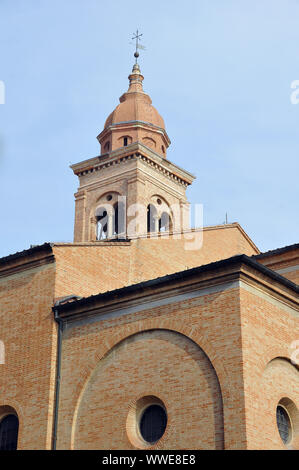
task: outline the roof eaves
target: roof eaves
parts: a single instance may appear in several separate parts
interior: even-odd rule
[[[45,244],[33,246],[31,248],[18,252],[12,254],[4,257],[0,258],[0,265],[3,265],[11,261],[13,261],[23,257],[30,256],[39,252],[45,251],[46,252],[52,252],[53,243],[46,242]]]
[[[295,250],[299,248],[299,243],[297,243],[295,244],[289,245],[279,248],[258,254],[259,255],[253,255],[253,258],[258,259],[259,259],[270,256],[282,254],[286,252]]]

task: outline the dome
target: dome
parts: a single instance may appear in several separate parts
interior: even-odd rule
[[[164,121],[156,109],[152,104],[151,98],[143,90],[142,85],[143,77],[140,71],[139,65],[135,64],[133,68],[132,73],[129,77],[130,83],[129,90],[120,97],[120,103],[108,117],[103,128],[105,129],[111,125],[121,123],[133,121],[142,121],[164,129],[165,125]]]
[[[108,117],[105,123],[104,128],[97,138],[101,146],[101,155],[106,154],[135,143],[138,143],[152,150],[166,159],[166,150],[171,143],[165,129],[165,124],[163,119],[152,104],[151,98],[143,90],[142,83],[144,78],[137,63],[134,64],[132,72],[129,76],[129,89],[119,99],[120,103]]]
[[[141,121],[149,123],[161,128],[165,129],[165,124],[163,119],[154,106],[137,97],[131,97],[118,105],[112,113],[108,117],[105,123],[104,127],[105,129],[111,125],[124,122],[133,121]]]

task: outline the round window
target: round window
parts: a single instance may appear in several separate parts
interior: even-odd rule
[[[163,435],[165,431],[167,423],[167,415],[165,409],[161,406],[157,404],[154,404],[147,407],[144,411],[141,417],[139,427],[142,438],[148,443],[153,444],[157,442]]]
[[[276,413],[277,425],[280,436],[285,445],[286,444],[291,441],[292,435],[292,428],[290,418],[288,413],[284,407],[279,405],[278,407],[277,405]]]

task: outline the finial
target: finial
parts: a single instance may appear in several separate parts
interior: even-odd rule
[[[137,61],[139,54],[138,49],[146,50],[144,46],[140,44],[140,38],[144,35],[140,33],[139,34],[138,28],[131,39],[136,41],[135,47],[135,51],[134,55],[135,59],[136,59],[131,73],[128,78],[129,78],[129,88],[127,93],[134,93],[138,92],[140,93],[144,93],[143,91],[142,82],[144,78],[141,72],[139,65]],[[127,94],[124,94],[120,99],[121,103],[123,99],[123,97]]]
[[[140,44],[139,40],[143,34],[140,34],[138,30],[138,28],[135,34],[134,32],[134,37],[133,35],[132,40],[136,40],[136,47],[135,51],[134,56],[136,60],[135,62],[137,65],[137,60],[139,56],[139,54],[138,49],[145,50],[145,48],[144,46]]]

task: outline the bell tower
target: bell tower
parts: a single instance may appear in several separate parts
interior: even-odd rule
[[[75,215],[74,242],[84,242],[109,239],[118,239],[144,237],[160,231],[179,232],[189,227],[188,204],[185,192],[187,187],[194,179],[193,175],[167,160],[167,149],[170,144],[163,119],[152,105],[151,98],[143,90],[143,76],[137,61],[138,53],[136,48],[136,62],[129,77],[129,88],[119,99],[120,103],[107,118],[103,129],[97,138],[101,147],[101,155],[70,166],[79,179],[79,187],[75,197]]]

